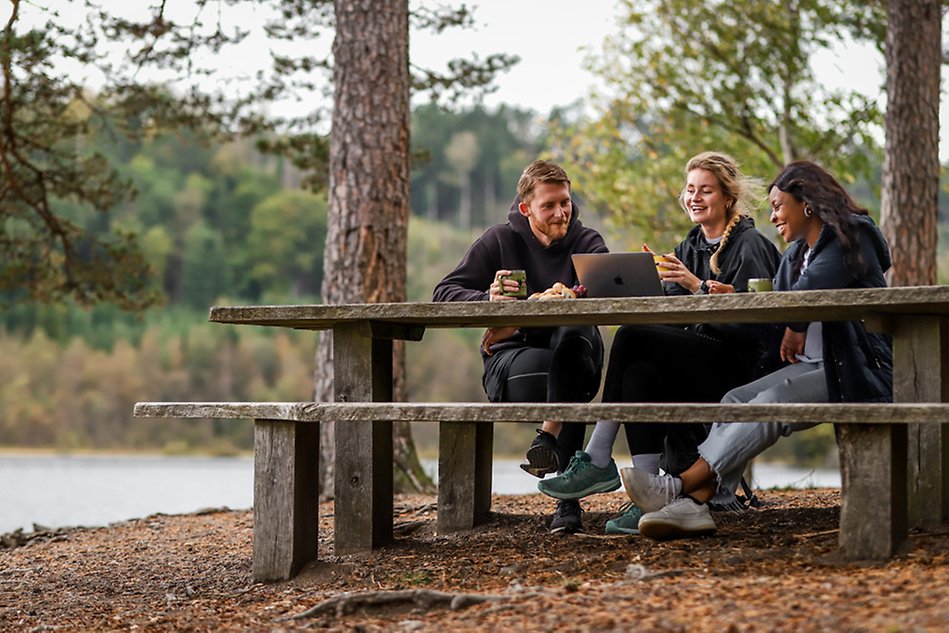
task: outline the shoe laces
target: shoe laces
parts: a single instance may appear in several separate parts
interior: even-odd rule
[[[677,494],[675,488],[675,477],[668,475],[663,475],[659,476],[651,476],[649,479],[650,492],[654,492],[662,496],[670,502],[676,498]]]
[[[637,513],[642,514],[642,511],[636,506],[634,502],[628,501],[621,506],[619,510],[621,517],[632,515]]]
[[[707,505],[711,511],[724,512],[737,515],[742,515],[749,510],[736,498],[725,503],[720,503],[708,502]]]
[[[560,476],[561,479],[567,481],[579,475],[593,466],[592,462],[587,459],[582,459],[579,452],[571,457],[566,470]]]

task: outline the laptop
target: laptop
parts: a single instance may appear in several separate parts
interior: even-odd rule
[[[580,282],[587,290],[587,295],[592,298],[648,296],[663,296],[663,291],[652,255],[646,252],[634,252],[630,253],[612,253],[578,254],[572,255],[572,261]]]

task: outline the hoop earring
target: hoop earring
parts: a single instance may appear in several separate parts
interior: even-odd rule
[[[804,216],[808,218],[812,217],[813,213],[812,209],[808,206],[804,206],[803,212]]]

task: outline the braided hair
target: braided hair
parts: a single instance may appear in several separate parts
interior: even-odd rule
[[[720,256],[727,244],[732,230],[740,221],[746,215],[739,213],[733,213],[724,230],[721,241],[719,243],[719,247],[712,255],[709,261],[711,271],[716,275],[720,274],[721,270],[718,261]]]

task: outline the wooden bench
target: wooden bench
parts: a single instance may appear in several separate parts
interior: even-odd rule
[[[843,486],[840,543],[843,553],[856,558],[883,558],[892,555],[905,540],[907,526],[943,522],[949,503],[949,411],[945,365],[949,287],[936,287],[544,302],[363,304],[346,306],[257,306],[211,308],[210,321],[332,331],[334,336],[335,403],[137,403],[135,413],[138,417],[255,418],[254,579],[285,579],[316,555],[318,422],[336,420],[335,552],[342,555],[381,546],[392,539],[392,480],[391,423],[402,419],[440,423],[438,530],[468,529],[483,520],[490,507],[492,422],[593,421],[600,419],[635,422],[804,421],[840,422]],[[390,403],[392,339],[420,340],[425,328],[653,323],[826,321],[861,319],[894,335],[895,404],[732,405],[712,404],[508,404]]]

